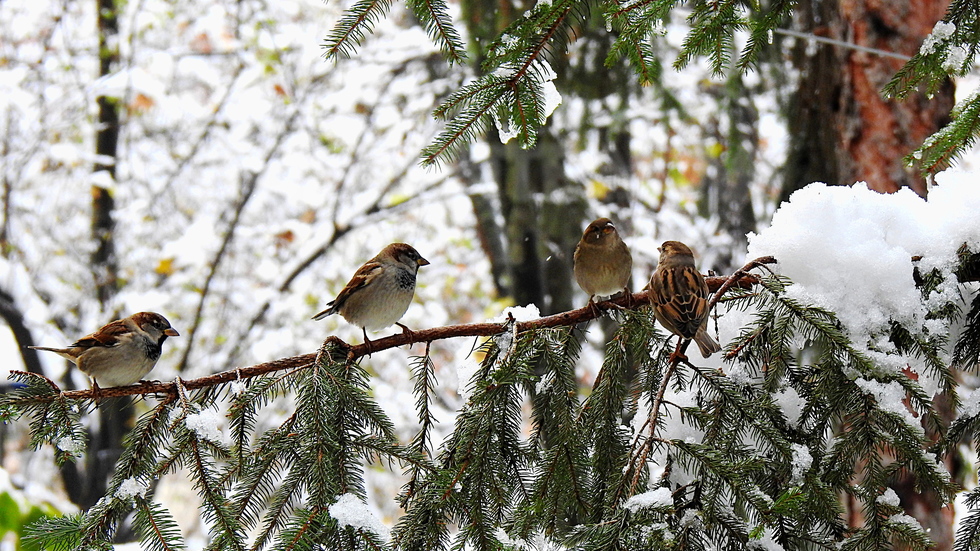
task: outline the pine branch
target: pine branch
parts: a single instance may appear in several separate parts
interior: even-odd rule
[[[23,541],[28,548],[42,549],[52,551],[77,551],[81,546],[81,537],[80,528],[84,516],[81,512],[76,514],[60,517],[43,518],[26,527],[23,536]],[[111,545],[107,543],[105,547],[112,549]]]
[[[466,58],[465,48],[460,37],[452,23],[445,0],[408,0],[408,5],[425,28],[429,37],[438,44],[450,63],[462,63]]]
[[[685,39],[681,52],[674,64],[675,69],[684,69],[695,57],[706,56],[716,77],[722,75],[730,60],[731,53],[734,47],[734,33],[747,27],[746,21],[739,14],[740,8],[738,0],[717,0],[696,5],[689,18],[691,30]]]
[[[619,57],[625,55],[630,62],[637,74],[638,81],[641,86],[656,84],[659,80],[662,73],[662,65],[656,56],[653,48],[648,40],[626,40],[621,36],[612,46],[605,62],[606,67],[611,67]]]
[[[432,427],[436,420],[430,409],[430,395],[436,383],[433,362],[430,355],[430,349],[431,343],[427,342],[424,355],[417,360],[412,370],[414,379],[416,380],[415,391],[417,398],[416,406],[419,413],[419,432],[413,440],[412,445],[420,455],[426,456],[430,454],[430,443]]]
[[[400,497],[406,510],[394,532],[393,548],[424,551],[449,548],[502,549],[514,546],[513,538],[584,549],[661,549],[750,548],[765,537],[788,549],[825,548],[843,542],[846,548],[871,548],[901,541],[921,550],[929,541],[882,494],[898,474],[913,474],[916,484],[948,501],[956,489],[932,451],[955,447],[952,441],[929,445],[918,422],[933,412],[929,398],[913,378],[874,359],[851,341],[834,313],[790,298],[788,279],[750,274],[776,261],[769,257],[753,260],[729,276],[708,278],[711,303],[757,312],[729,347],[730,370],[705,369],[686,361],[687,340],[671,347],[650,314],[646,292],[530,321],[458,325],[405,332],[353,347],[331,336],[317,352],[188,381],[143,384],[101,392],[149,393],[156,387],[165,396],[133,429],[106,497],[79,519],[39,524],[59,534],[43,541],[56,548],[80,533],[81,547],[105,549],[134,505],[144,546],[164,551],[175,541],[172,519],[149,498],[120,496],[123,479],[145,480],[188,466],[212,534],[208,550],[285,548],[388,549],[381,535],[339,524],[328,510],[339,494],[365,495],[365,464],[378,459],[407,466],[412,478]],[[431,390],[434,384],[430,345],[439,339],[490,336],[481,346],[482,363],[467,387],[470,398],[457,414],[454,429],[430,462]],[[425,352],[412,363],[420,431],[408,445],[400,445],[391,422],[370,394],[370,376],[356,360],[373,352],[411,343],[425,343]],[[54,434],[79,421],[66,417],[87,391],[64,392],[43,376],[17,373],[27,387],[0,404],[7,419],[28,413],[56,421],[62,429],[38,428]],[[575,326],[616,310],[619,323],[589,394],[576,374],[582,336]],[[228,449],[186,417],[212,405],[235,381],[228,416],[233,445]],[[941,379],[947,369],[937,354],[938,338],[893,326],[891,337],[900,353],[921,355]],[[281,423],[258,436],[264,407],[279,396],[290,396],[296,410]],[[855,497],[865,509],[867,522],[848,531],[839,506],[840,493]],[[959,419],[948,432],[951,441],[980,432],[980,419]],[[789,404],[800,404],[803,411],[791,418]],[[914,420],[904,406],[921,414]],[[527,433],[529,396],[531,431]],[[965,526],[980,525],[972,516]]]
[[[199,495],[202,499],[202,510],[204,518],[212,524],[211,528],[212,536],[224,540],[227,549],[232,549],[236,551],[244,551],[244,538],[237,517],[227,499],[222,485],[215,475],[213,459],[205,451],[206,447],[198,437],[187,431],[188,446],[190,454],[190,469]]]
[[[134,521],[134,528],[141,536],[142,548],[154,551],[178,551],[187,548],[183,542],[179,528],[168,511],[158,504],[139,497],[136,501],[136,513]]]
[[[630,447],[628,430],[623,425],[624,411],[631,417],[635,414],[641,386],[636,383],[636,373],[648,374],[643,378],[659,382],[666,365],[662,358],[649,352],[664,342],[662,337],[651,325],[652,315],[625,315],[622,324],[606,347],[605,359],[593,385],[592,391],[581,408],[580,423],[590,447],[603,452],[591,454],[591,490],[589,498],[594,507],[589,522],[598,522],[603,511],[616,509],[626,497],[633,494],[626,489],[631,480],[630,451],[636,449],[636,441]]]
[[[775,0],[768,7],[769,11],[751,24],[751,33],[746,45],[743,49],[735,68],[740,71],[748,71],[756,61],[762,48],[771,43],[774,30],[785,20],[789,18],[796,4],[796,0]]]
[[[980,3],[976,0],[953,0],[940,24],[952,24],[952,29],[949,34],[936,36],[935,30],[927,39],[931,44],[920,49],[899,71],[883,89],[882,94],[888,98],[904,99],[919,90],[920,84],[925,83],[925,92],[930,96],[934,94],[951,73],[959,74],[964,66],[955,67],[946,63],[952,46],[969,45],[970,49],[966,58],[961,61],[968,68],[977,54],[977,45],[980,40]]]
[[[662,67],[660,60],[656,55],[652,40],[669,16],[669,11],[675,6],[648,0],[639,0],[623,3],[619,1],[608,3],[604,15],[608,25],[618,30],[616,38],[609,50],[605,62],[605,67],[613,67],[616,61],[623,56],[627,58],[635,71],[640,85],[645,86],[659,83]]]
[[[484,71],[491,72],[504,67],[511,67],[515,69],[510,75],[510,84],[514,84],[526,76],[531,67],[540,60],[555,38],[561,35],[575,4],[574,0],[561,0],[548,5],[538,4],[526,17],[518,19],[505,30],[489,47],[482,67]]]
[[[974,93],[954,108],[950,115],[952,120],[944,127],[927,138],[924,144],[904,159],[909,166],[919,165],[923,174],[934,174],[952,165],[956,158],[972,147],[980,138],[980,95]]]
[[[55,383],[42,375],[30,372],[11,371],[9,378],[25,385],[0,397],[0,422],[6,422],[27,413],[31,417],[30,428],[31,446],[36,450],[46,443],[50,443],[54,446],[56,463],[59,465],[67,461],[73,461],[77,453],[85,449],[87,435],[78,422],[82,411],[70,399],[59,393]]]
[[[964,329],[954,348],[953,359],[953,364],[963,369],[980,369],[980,293],[976,293],[971,303],[964,320]]]
[[[294,356],[189,380],[178,379],[173,382],[148,381],[128,386],[101,388],[97,396],[90,390],[61,391],[55,382],[41,375],[13,370],[10,377],[42,382],[48,389],[42,393],[24,394],[19,391],[0,398],[0,413],[6,408],[17,408],[60,400],[78,400],[152,394],[174,394],[180,386],[187,390],[202,389],[244,380],[279,371],[306,369],[310,367],[327,346],[338,346],[347,351],[347,360],[351,361],[384,350],[417,343],[430,343],[440,340],[463,337],[490,337],[502,333],[507,327],[507,322],[499,323],[481,323],[453,325],[399,333],[363,344],[353,346],[333,336],[327,338],[320,352]],[[649,291],[641,291],[600,303],[598,309],[588,306],[516,324],[518,334],[539,329],[562,326],[572,326],[601,317],[609,310],[633,310],[647,306],[649,302]],[[759,282],[759,278],[746,272],[754,267],[777,262],[773,257],[762,257],[751,262],[730,277],[713,276],[705,278],[711,292],[734,287],[749,288]],[[713,296],[712,305],[719,300]]]
[[[525,470],[534,453],[522,441],[522,419],[523,387],[535,378],[532,367],[542,352],[541,341],[533,332],[517,335],[510,330],[492,342],[473,381],[473,396],[457,417],[454,431],[442,446],[443,450],[438,459],[441,468],[431,474],[425,482],[443,490],[442,496],[428,491],[410,508],[409,515],[413,515],[416,507],[427,516],[433,509],[432,500],[443,503],[452,495],[452,501],[460,500],[466,506],[449,514],[460,528],[456,543],[461,547],[468,544],[477,549],[496,549],[500,547],[495,529],[516,500],[527,500]],[[400,545],[407,549],[419,549],[421,542],[442,537],[432,526],[415,526],[401,522],[397,537],[404,540]],[[446,485],[447,476],[453,479]]]
[[[304,466],[294,461],[294,466],[284,478],[278,482],[269,502],[265,504],[267,510],[263,518],[262,526],[251,547],[251,551],[257,551],[264,548],[289,522],[289,515],[294,513],[298,506],[307,476]]]
[[[633,446],[636,451],[632,454],[627,469],[627,473],[633,473],[628,490],[625,495],[635,495],[642,471],[641,466],[646,465],[648,456],[656,439],[655,432],[660,426],[664,396],[668,387],[673,381],[673,374],[682,360],[684,351],[679,348],[680,354],[673,355],[662,377],[656,394],[651,404],[646,424],[649,431],[648,436],[640,447]],[[680,346],[685,349],[690,341]]]
[[[409,449],[420,457],[431,457],[431,431],[436,420],[430,409],[430,394],[435,383],[434,365],[430,355],[430,349],[431,343],[426,343],[425,355],[415,360],[412,370],[413,377],[416,381],[414,391],[417,397],[416,406],[419,418],[420,429],[409,445]],[[413,497],[420,482],[424,471],[413,463],[410,469],[410,479],[404,486],[403,492],[399,499],[402,507],[406,507]]]
[[[391,7],[391,0],[359,0],[356,4],[346,11],[329,35],[325,45],[325,57],[329,59],[342,55],[349,56],[364,39],[366,32],[371,32],[376,21],[385,16]]]
[[[519,505],[514,529],[518,537],[527,539],[540,527],[544,527],[544,532],[552,536],[564,533],[589,511],[589,463],[588,440],[581,434],[575,419],[580,403],[578,397],[578,383],[575,370],[581,347],[579,339],[569,330],[543,332],[544,350],[536,371],[544,374],[533,390],[533,410],[532,419],[534,426],[530,443],[541,452],[540,468],[535,471],[529,494]]]
[[[962,520],[956,534],[956,542],[954,546],[954,551],[974,551],[980,547],[980,509],[976,508],[980,501],[980,486],[971,490],[967,495],[966,503],[970,510],[968,514]]]
[[[483,66],[484,76],[453,94],[446,102],[435,111],[436,116],[442,116],[462,105],[467,105],[422,152],[422,166],[432,166],[445,157],[454,158],[462,146],[486,131],[494,119],[500,124],[517,126],[517,138],[523,148],[531,147],[535,144],[538,127],[545,123],[540,111],[542,77],[534,67],[543,62],[547,50],[556,38],[563,33],[575,3],[571,0],[562,0],[546,6],[539,4],[528,17],[517,20],[488,48]]]
[[[245,450],[250,452],[248,458],[240,468],[238,479],[248,482],[238,485],[231,499],[231,506],[236,513],[239,524],[245,529],[250,529],[256,524],[262,505],[270,502],[270,498],[280,492],[284,485],[280,483],[280,472],[290,462],[295,461],[295,437],[292,431],[297,418],[295,411],[277,428],[268,432],[258,443],[254,450]]]
[[[443,156],[455,157],[462,145],[474,140],[477,135],[484,133],[491,123],[492,115],[510,89],[505,81],[494,75],[486,75],[475,83],[480,92],[467,97],[453,95],[448,101],[446,106],[438,108],[434,113],[437,117],[455,107],[457,103],[471,104],[451,120],[430,145],[422,151],[422,166],[436,165]]]

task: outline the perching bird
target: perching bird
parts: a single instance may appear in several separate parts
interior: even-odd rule
[[[320,320],[332,314],[339,313],[351,324],[361,327],[366,343],[370,343],[366,330],[376,331],[397,323],[406,333],[411,331],[405,326],[398,323],[407,310],[413,298],[416,284],[416,277],[419,267],[430,264],[414,248],[404,243],[392,243],[358,269],[334,301],[327,304],[327,308],[313,317],[314,320]]]
[[[708,289],[703,277],[695,267],[693,252],[685,244],[675,241],[665,241],[659,249],[661,254],[657,268],[650,280],[650,298],[656,318],[670,332],[686,339],[694,339],[705,358],[720,350],[719,344],[707,333],[708,305]]]
[[[615,226],[608,218],[600,218],[589,224],[575,250],[573,258],[573,272],[578,285],[590,296],[589,301],[591,305],[595,296],[611,296],[621,291],[629,292],[627,287],[632,268],[632,258],[629,249],[619,235]]]
[[[108,323],[95,332],[79,339],[67,348],[55,348],[31,346],[32,349],[55,352],[73,363],[93,380],[93,389],[98,392],[100,385],[107,387],[130,385],[140,380],[153,369],[162,352],[162,344],[169,337],[180,336],[165,317],[155,312],[139,312],[128,317]]]

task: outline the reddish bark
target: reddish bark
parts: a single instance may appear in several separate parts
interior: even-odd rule
[[[949,81],[932,99],[917,93],[904,100],[885,100],[879,93],[902,66],[902,60],[873,53],[831,45],[809,46],[799,43],[793,58],[802,74],[795,98],[799,115],[789,119],[793,142],[787,165],[787,181],[783,196],[814,181],[845,185],[864,180],[872,190],[891,193],[903,187],[910,187],[922,196],[926,193],[925,184],[917,169],[906,166],[903,159],[946,123],[953,104],[954,86]],[[801,3],[797,23],[801,30],[861,46],[911,57],[947,10],[948,0],[811,0]]]
[[[924,181],[914,169],[906,166],[902,159],[946,122],[953,103],[953,87],[950,83],[941,93],[930,99],[919,93],[904,101],[888,100],[881,97],[880,91],[903,65],[902,60],[850,49],[845,56],[846,71],[842,111],[850,116],[844,116],[840,137],[841,151],[846,152],[844,183],[864,179],[871,189],[887,193],[894,192],[903,187],[910,187],[922,196],[926,193]],[[947,1],[907,0],[840,0],[842,40],[869,47],[912,56],[938,20],[942,18],[948,6]]]

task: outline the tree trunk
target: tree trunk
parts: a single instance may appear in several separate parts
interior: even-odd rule
[[[507,144],[491,141],[491,165],[498,190],[505,227],[504,234],[510,283],[509,293],[519,305],[535,304],[544,316],[569,309],[572,303],[572,253],[581,234],[585,208],[583,192],[564,176],[562,145],[544,129],[535,148],[526,151],[513,142]]]
[[[879,92],[904,63],[899,59],[829,44],[809,44],[801,39],[793,50],[793,58],[801,76],[789,125],[792,140],[783,193],[784,199],[795,190],[815,181],[844,185],[863,180],[873,189],[883,192],[893,192],[903,187],[910,187],[922,196],[926,191],[923,179],[903,162],[903,158],[946,122],[953,103],[953,84],[949,83],[931,99],[920,94],[903,101],[883,99]],[[800,31],[907,56],[913,55],[938,20],[944,15],[948,2],[853,0],[801,1],[794,23]]]
[[[540,130],[537,146],[525,151],[514,141],[502,145],[492,131],[488,137],[490,148],[489,164],[498,193],[499,209],[486,195],[471,195],[482,244],[491,262],[495,285],[501,294],[511,296],[518,305],[536,304],[543,315],[569,309],[572,303],[572,253],[583,229],[585,203],[581,185],[565,178],[563,147],[546,126]],[[462,3],[463,14],[476,49],[487,43],[532,4],[525,6],[494,0],[469,0]],[[478,55],[472,60],[478,71],[483,59]],[[464,174],[479,177],[478,170],[464,170]],[[503,228],[497,221],[502,214]]]
[[[92,214],[92,234],[96,247],[91,257],[97,296],[103,308],[115,294],[118,276],[118,269],[113,240],[114,224],[113,216],[114,202],[111,190],[96,184],[92,186],[93,209]],[[106,171],[114,181],[116,173],[115,160],[117,156],[119,129],[118,100],[100,95],[97,99],[98,107],[98,126],[96,132],[96,147],[97,161],[93,168],[94,172]],[[119,28],[114,0],[97,0],[100,62],[100,78],[110,74],[119,61],[118,42]]]
[[[130,398],[119,400],[104,400],[98,406],[98,423],[92,426],[85,464],[66,463],[60,470],[70,500],[84,508],[92,507],[106,491],[107,481],[122,450],[122,439],[132,424],[134,413]],[[91,187],[92,201],[92,215],[91,230],[95,248],[90,259],[97,297],[105,312],[118,289],[118,265],[114,243],[114,199],[110,188],[96,184]],[[98,106],[98,126],[96,130],[96,149],[97,159],[92,172],[106,172],[111,179],[115,180],[120,128],[119,100],[115,98],[101,96],[96,99]],[[97,0],[98,7],[97,20],[99,40],[100,77],[111,74],[119,63],[117,6],[114,0]]]
[[[732,74],[724,87],[718,87],[718,101],[720,108],[717,117],[712,117],[703,127],[706,143],[714,142],[725,145],[723,152],[711,161],[711,166],[702,183],[702,213],[705,218],[718,217],[718,231],[730,236],[734,245],[715,260],[712,267],[726,273],[740,267],[744,261],[741,257],[733,259],[733,253],[745,249],[748,233],[757,229],[750,190],[756,175],[755,167],[759,146],[759,114],[752,98],[754,93],[747,89],[740,74]]]

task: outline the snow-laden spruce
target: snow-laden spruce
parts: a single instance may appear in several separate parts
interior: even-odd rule
[[[958,251],[964,244],[972,251],[980,251],[980,189],[973,174],[950,171],[937,175],[937,182],[925,200],[907,188],[892,194],[881,194],[860,183],[850,186],[830,186],[817,182],[795,192],[774,214],[771,226],[757,235],[750,235],[749,257],[772,255],[778,260],[778,272],[793,280],[786,292],[789,297],[834,311],[855,347],[881,365],[897,372],[909,368],[919,375],[919,383],[932,395],[939,386],[924,367],[923,358],[897,351],[887,339],[895,322],[925,337],[950,334],[949,323],[929,317],[930,309],[947,302],[962,304],[963,289],[952,274],[958,264]],[[915,270],[924,275],[936,269],[943,281],[925,302],[915,280]]]

